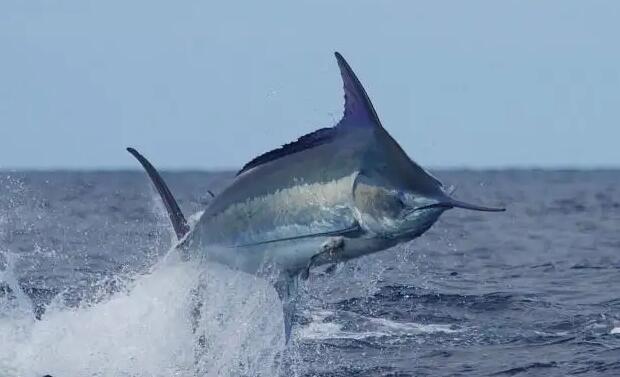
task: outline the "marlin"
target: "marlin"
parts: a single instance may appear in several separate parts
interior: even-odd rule
[[[466,203],[453,198],[449,189],[410,158],[384,128],[365,90],[345,59],[336,51],[336,57],[344,87],[344,116],[334,127],[320,129],[253,159],[240,170],[230,185],[212,199],[195,225],[190,227],[167,185],[149,161],[133,148],[127,149],[143,166],[164,203],[178,239],[177,249],[192,256],[197,255],[204,260],[270,279],[283,304],[285,341],[289,341],[297,296],[298,280],[307,278],[311,267],[342,262],[383,250],[419,237],[433,225],[444,211],[454,208],[494,212],[505,210]]]

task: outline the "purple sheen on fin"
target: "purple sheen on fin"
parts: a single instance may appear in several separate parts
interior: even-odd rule
[[[345,106],[343,119],[334,127],[328,128],[323,128],[305,135],[293,142],[286,144],[281,147],[265,153],[255,158],[243,166],[243,167],[237,174],[237,176],[253,168],[261,165],[301,151],[313,148],[333,140],[337,133],[338,129],[353,127],[381,126],[373,106],[364,89],[353,71],[341,54],[335,52],[343,83],[345,98]]]
[[[357,77],[349,65],[340,53],[334,52],[339,66],[343,84],[345,100],[344,121],[361,121],[358,125],[367,125],[372,124],[381,125],[380,121],[372,104],[365,90]],[[345,122],[348,124],[357,124],[354,122]]]

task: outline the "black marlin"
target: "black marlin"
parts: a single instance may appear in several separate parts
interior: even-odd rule
[[[245,272],[271,278],[284,306],[285,338],[289,339],[298,278],[306,278],[311,267],[328,263],[337,263],[386,249],[420,236],[432,226],[443,212],[454,207],[480,211],[501,211],[505,210],[465,203],[452,198],[442,183],[409,158],[400,146],[383,127],[366,92],[348,64],[339,53],[335,53],[344,85],[344,116],[335,126],[317,130],[281,147],[256,157],[240,170],[231,184],[211,201],[194,227],[190,228],[172,194],[153,166],[134,149],[128,148],[146,170],[165,205],[179,241],[177,248],[190,255],[198,255],[206,261],[220,263]]]

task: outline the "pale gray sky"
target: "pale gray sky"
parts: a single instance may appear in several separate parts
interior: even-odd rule
[[[567,166],[620,166],[620,1],[361,1],[175,1],[3,0],[0,4],[0,168],[138,168],[124,146],[135,146],[161,168],[236,168],[257,155],[321,127],[333,125],[342,114],[342,90],[333,51],[340,51],[354,68],[372,99],[384,125],[414,159],[426,166],[442,167]]]

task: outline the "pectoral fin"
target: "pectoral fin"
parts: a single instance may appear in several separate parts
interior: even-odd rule
[[[337,230],[325,232],[315,233],[308,234],[274,239],[252,243],[243,244],[239,245],[235,245],[235,247],[247,247],[266,244],[274,243],[278,242],[298,240],[303,239],[321,237],[340,237],[347,236],[351,237],[357,234],[362,231],[359,223],[355,222],[352,226],[345,228]]]
[[[303,280],[307,280],[309,276],[310,268],[320,263],[320,258],[329,258],[335,255],[338,251],[343,249],[345,242],[344,237],[340,236],[329,239],[323,244],[320,252],[311,257],[306,267],[300,274],[300,278]]]

